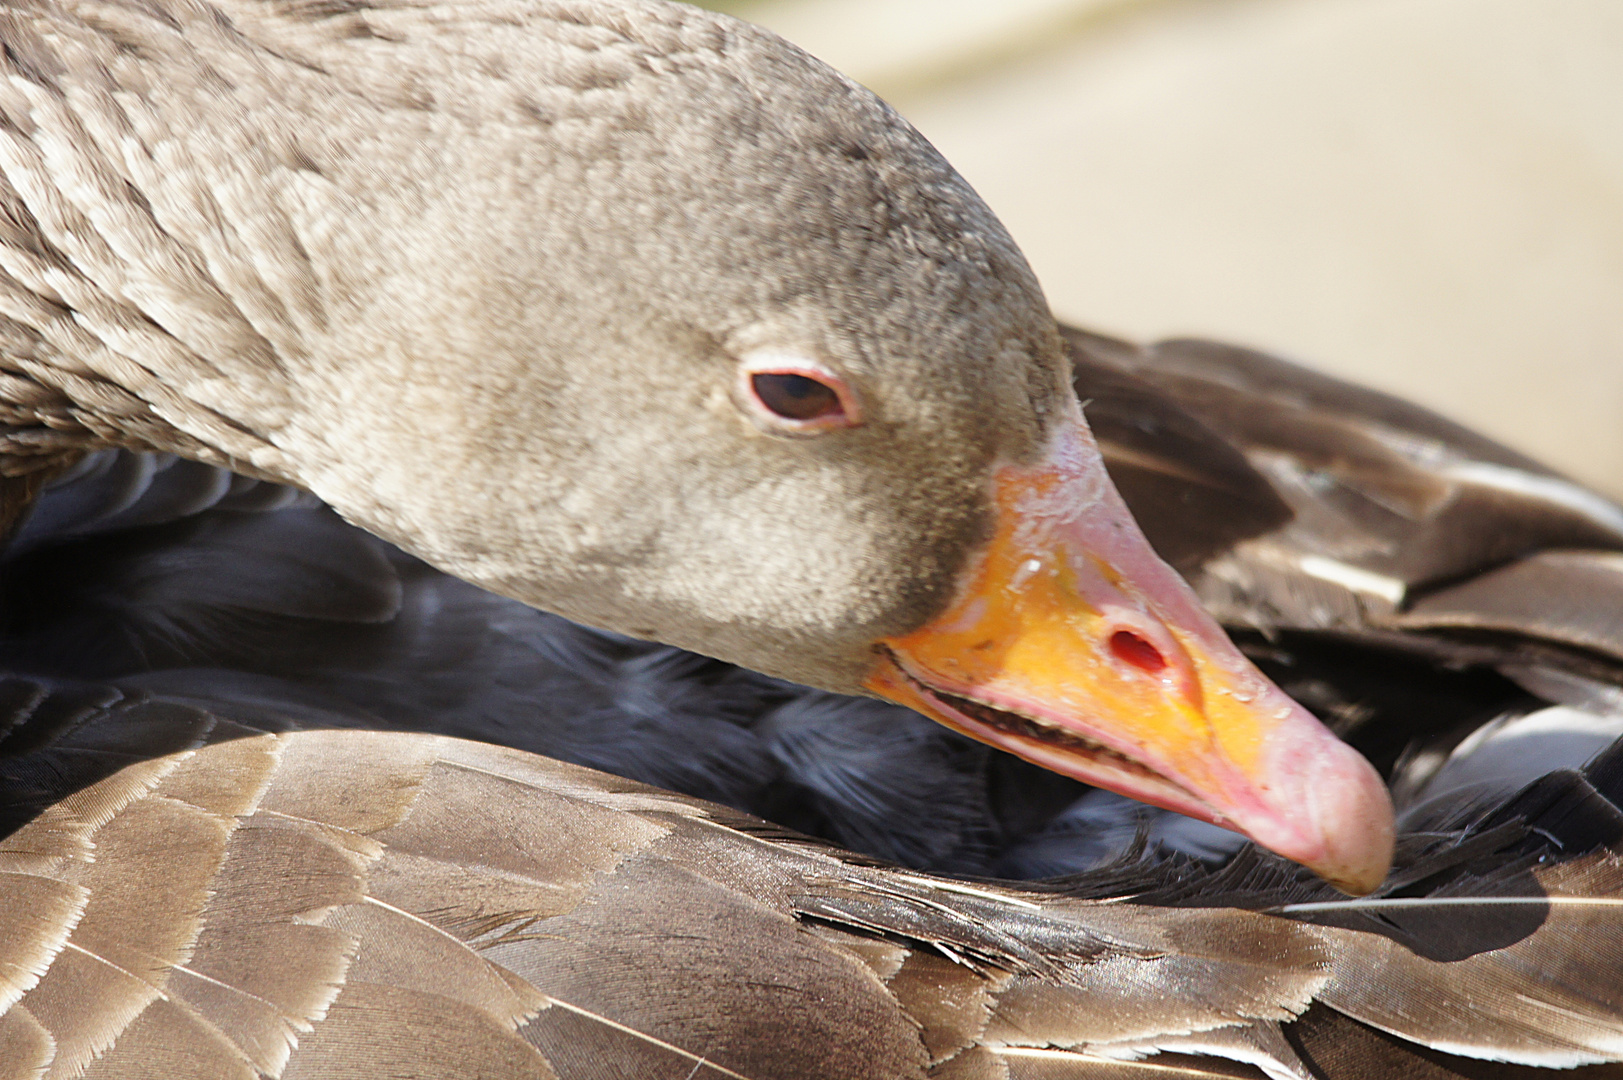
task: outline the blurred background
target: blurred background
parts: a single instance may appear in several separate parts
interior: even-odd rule
[[[1032,262],[1058,315],[1094,329],[1141,339],[1196,333],[1253,345],[1413,398],[1623,498],[1623,0],[719,0],[705,4],[770,27],[880,93],[935,143],[998,212]]]

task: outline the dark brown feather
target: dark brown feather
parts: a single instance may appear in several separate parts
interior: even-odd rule
[[[1539,552],[1461,582],[1426,593],[1386,624],[1409,630],[1441,630],[1501,636],[1525,636],[1575,649],[1593,651],[1616,663],[1623,663],[1623,556],[1615,551],[1548,550]]]
[[[1236,624],[1265,628],[1361,630],[1372,624],[1421,628],[1400,619],[1415,597],[1466,581],[1518,559],[1555,549],[1623,550],[1623,511],[1517,453],[1413,405],[1246,349],[1200,341],[1174,341],[1143,348],[1068,329],[1080,397],[1098,396],[1105,407],[1090,409],[1114,477],[1158,548],[1174,558],[1221,617]],[[1488,601],[1500,629],[1565,640],[1560,626],[1504,611],[1504,601]],[[1582,567],[1549,568],[1538,583],[1543,592],[1582,597],[1587,584]],[[1467,624],[1475,596],[1456,595],[1455,624]],[[1163,486],[1170,481],[1192,510],[1180,516]],[[1218,493],[1229,493],[1221,508],[1200,512]],[[1118,388],[1130,378],[1134,390],[1125,396]]]

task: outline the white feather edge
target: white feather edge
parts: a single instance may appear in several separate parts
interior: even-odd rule
[[[1520,469],[1477,461],[1465,461],[1448,465],[1440,470],[1443,476],[1453,481],[1472,484],[1548,502],[1588,518],[1600,526],[1623,536],[1623,509],[1601,496],[1567,480],[1530,473]]]
[[[1449,907],[1481,907],[1532,905],[1570,907],[1623,908],[1623,897],[1587,897],[1551,895],[1535,897],[1446,897],[1424,898],[1353,898],[1331,901],[1294,903],[1263,909],[1264,913],[1279,915],[1331,912],[1374,912],[1410,908]]]

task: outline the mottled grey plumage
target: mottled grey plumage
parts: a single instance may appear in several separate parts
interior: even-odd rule
[[[309,488],[349,519],[464,579],[594,625],[693,648],[827,688],[855,692],[871,665],[875,638],[916,628],[941,607],[990,514],[988,476],[995,460],[1027,461],[1042,452],[1065,371],[1052,320],[1029,268],[995,217],[927,142],[874,96],[771,33],[727,17],[657,0],[527,0],[334,4],[185,0],[135,4],[55,0],[8,6],[0,35],[0,459],[11,474],[105,444],[171,451]],[[735,407],[738,358],[758,349],[787,350],[835,369],[862,393],[868,421],[824,440],[770,437]]]

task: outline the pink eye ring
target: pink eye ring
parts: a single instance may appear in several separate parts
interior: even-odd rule
[[[848,384],[834,373],[799,358],[779,355],[758,357],[746,362],[740,370],[741,394],[759,423],[770,429],[789,433],[806,434],[854,426],[861,420],[855,396]]]

